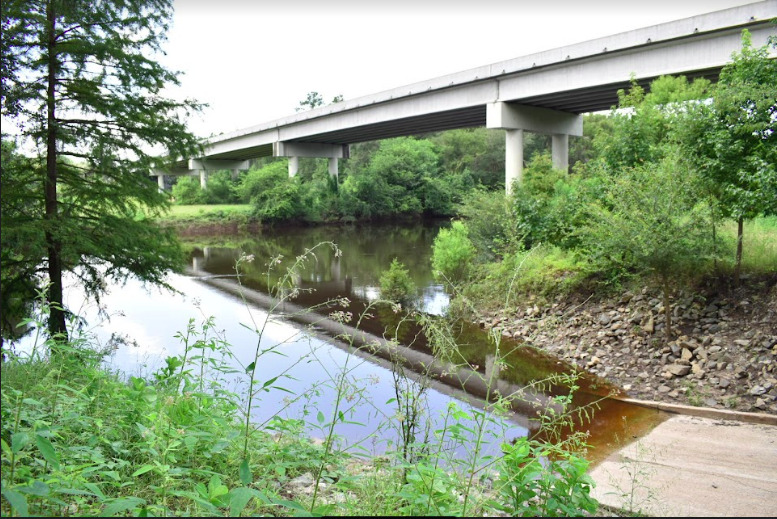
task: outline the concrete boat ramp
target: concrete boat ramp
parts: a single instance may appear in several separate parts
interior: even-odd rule
[[[617,451],[594,467],[590,474],[596,483],[593,496],[615,515],[631,515],[701,517],[777,517],[777,416],[757,413],[744,413],[649,402],[631,401],[639,404],[658,408],[671,414],[670,418],[658,425],[649,433]]]

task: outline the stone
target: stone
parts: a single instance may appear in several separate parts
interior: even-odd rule
[[[767,389],[759,385],[755,385],[757,386],[753,386],[749,391],[749,394],[755,396],[759,396],[765,394],[767,391]]]
[[[290,487],[294,487],[298,491],[304,492],[315,484],[315,480],[310,472],[306,472],[301,475],[289,481],[288,484]]]
[[[690,361],[693,357],[693,352],[687,348],[683,348],[680,355],[681,359]]]
[[[723,389],[727,388],[731,385],[731,381],[730,380],[725,378],[721,378],[718,383],[718,387],[723,388]]]
[[[652,315],[651,315],[643,328],[644,332],[652,334],[654,332],[655,328],[654,319]]]
[[[672,389],[668,386],[661,384],[657,389],[658,392],[661,393],[669,393],[671,390]]]
[[[689,365],[672,364],[668,365],[666,369],[671,375],[679,377],[687,375],[691,369]]]

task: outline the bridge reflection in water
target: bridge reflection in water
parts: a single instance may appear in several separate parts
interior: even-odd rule
[[[532,381],[555,373],[572,371],[573,367],[533,349],[503,338],[502,351],[513,351],[506,359],[509,367],[492,371],[494,357],[485,353],[493,350],[484,331],[466,323],[457,323],[459,341],[471,365],[476,365],[478,373],[438,363],[434,369],[436,388],[446,394],[456,394],[459,398],[482,401],[486,394],[484,379],[494,379],[492,386],[505,396],[519,390]],[[301,307],[320,305],[329,300],[345,296],[352,300],[347,310],[358,316],[372,300],[379,297],[378,272],[365,273],[365,257],[377,255],[386,258],[390,256],[368,248],[335,258],[321,257],[293,277],[295,287],[303,289],[294,301]],[[601,459],[623,439],[647,430],[665,418],[664,414],[609,399],[599,402],[590,419],[577,427],[589,431],[591,444],[595,447],[591,456],[595,460]],[[408,346],[402,352],[411,367],[435,365],[420,328],[407,323],[397,327],[399,318],[394,313],[370,310],[376,317],[362,322],[361,331],[347,330],[350,335],[356,337],[356,345],[378,342],[387,343],[383,338],[385,329],[399,329],[401,342]],[[235,293],[239,288],[235,279],[219,279],[223,276],[234,276],[234,263],[241,254],[238,250],[226,248],[211,248],[197,252],[199,273],[205,282],[227,293]],[[556,386],[548,389],[548,394],[523,390],[524,398],[516,402],[513,421],[529,431],[535,423],[529,421],[537,414],[533,404],[548,406],[551,396],[565,393],[565,388]],[[583,406],[599,400],[610,391],[619,392],[604,381],[584,373],[579,382],[582,389],[575,394],[574,405]],[[312,315],[293,305],[284,311],[286,315],[308,325],[315,324],[315,329],[331,337],[343,332],[342,327],[333,323],[325,324],[324,318],[332,309],[324,309],[320,315]],[[444,290],[422,271],[412,273],[423,281],[419,289],[420,301],[432,294],[438,310],[448,304]],[[259,305],[270,305],[265,282],[245,276],[241,281],[247,292],[255,294],[254,302]],[[403,247],[396,256],[402,261],[412,255],[419,265],[428,265],[428,247]],[[393,354],[384,343],[370,361],[380,363]],[[425,249],[427,257],[418,262],[419,249]],[[263,243],[278,237],[264,235],[260,238]],[[346,345],[340,345],[344,350],[353,351]],[[469,396],[461,392],[463,386]],[[324,257],[329,253],[322,249]]]

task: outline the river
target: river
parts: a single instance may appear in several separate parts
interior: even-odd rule
[[[293,264],[298,263],[290,282],[299,291],[293,302],[306,308],[335,299],[348,298],[347,306],[322,308],[321,318],[336,310],[358,316],[380,296],[380,276],[396,258],[407,267],[417,288],[414,307],[428,314],[444,315],[448,302],[448,293],[432,276],[430,263],[431,245],[443,221],[408,225],[353,225],[301,228],[266,229],[253,235],[202,236],[183,238],[191,256],[187,275],[170,275],[169,282],[179,293],[142,286],[135,282],[110,287],[102,303],[111,313],[110,320],[102,320],[76,287],[68,290],[68,305],[86,317],[96,338],[113,351],[106,362],[126,374],[148,376],[163,366],[165,357],[182,354],[189,321],[192,334],[204,334],[214,360],[227,349],[232,357],[224,360],[234,373],[210,372],[237,394],[248,394],[245,368],[263,351],[256,362],[259,384],[282,375],[259,394],[260,400],[251,412],[256,424],[269,425],[275,416],[305,420],[312,436],[325,436],[324,424],[334,412],[337,390],[343,388],[338,409],[345,412],[336,429],[344,445],[357,452],[380,453],[397,441],[399,427],[405,417],[397,402],[396,370],[382,358],[354,354],[352,349],[327,337],[320,326],[311,328],[282,317],[280,312],[268,316],[266,308],[236,295],[236,262],[242,257],[240,282],[245,292],[266,293]],[[656,413],[605,399],[581,426],[589,431],[594,459],[600,459],[627,434],[648,428],[661,419]],[[556,373],[568,373],[571,367],[532,348],[504,339],[499,347],[511,352],[506,358],[508,367],[500,372],[501,383],[516,387]],[[484,405],[482,399],[465,394],[461,389],[435,380],[425,394],[423,423],[428,423],[427,432],[439,427],[443,415],[452,403],[471,413]],[[399,325],[403,315],[385,307],[369,309],[374,318],[361,322],[359,328],[381,337],[386,329],[399,330],[399,341],[424,354],[431,351],[420,329],[411,323]],[[470,324],[458,322],[453,328],[462,352],[478,372],[484,374],[492,344],[485,332]],[[497,452],[500,442],[528,434],[533,427],[528,414],[515,413],[489,424],[487,452]],[[590,376],[580,379],[581,390],[574,397],[578,407],[600,399],[611,388],[603,381]],[[29,337],[19,348],[30,349]],[[548,394],[564,390],[557,387],[548,389]],[[325,242],[336,242],[338,251],[329,246]],[[189,337],[190,345],[199,337]]]

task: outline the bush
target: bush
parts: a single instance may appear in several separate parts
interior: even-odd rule
[[[459,214],[466,223],[469,238],[476,250],[476,257],[479,262],[488,262],[502,257],[516,242],[514,235],[514,227],[510,211],[510,204],[503,191],[487,191],[481,188],[477,188],[466,194],[459,210]]]
[[[580,228],[580,235],[592,259],[601,271],[616,277],[626,274],[643,275],[656,281],[663,291],[666,314],[666,340],[671,338],[671,321],[669,295],[686,276],[695,278],[710,266],[714,251],[711,233],[710,208],[702,196],[699,186],[699,180],[693,172],[682,166],[675,157],[668,156],[659,163],[651,164],[624,171],[610,182],[606,195],[602,202],[591,206],[589,224]]]
[[[231,171],[217,171],[209,175],[204,193],[205,203],[210,204],[230,204],[239,202],[239,198],[236,191],[237,187],[237,181],[233,180]]]
[[[584,222],[584,215],[580,210],[597,198],[599,178],[584,178],[580,176],[570,176],[565,172],[553,168],[550,156],[546,154],[538,154],[530,163],[525,172],[523,183],[515,185],[511,199],[511,220],[514,228],[511,232],[525,249],[530,249],[538,244],[547,243],[565,248],[572,248],[578,244],[579,240],[574,234],[576,228]]]
[[[441,277],[452,283],[464,280],[469,272],[471,262],[475,255],[475,249],[468,236],[468,228],[463,222],[455,221],[449,229],[441,228],[433,243],[432,264],[435,277]]]
[[[254,205],[256,216],[264,222],[275,222],[299,219],[305,213],[301,203],[299,182],[295,179],[289,178],[286,161],[276,161],[256,170],[250,170],[243,178],[237,190],[241,200]]]
[[[381,297],[387,300],[404,304],[412,302],[416,294],[416,287],[404,265],[395,258],[392,262],[390,268],[382,273],[380,277]]]
[[[549,245],[541,245],[527,251],[517,251],[506,256],[503,261],[481,266],[477,271],[477,279],[467,290],[469,297],[477,302],[479,308],[504,308],[528,297],[550,298],[554,296],[573,292],[589,279],[591,273],[586,260],[576,252]]]
[[[172,194],[177,204],[189,205],[205,203],[205,195],[200,186],[200,182],[199,178],[191,176],[178,177],[178,178],[172,189]]]

